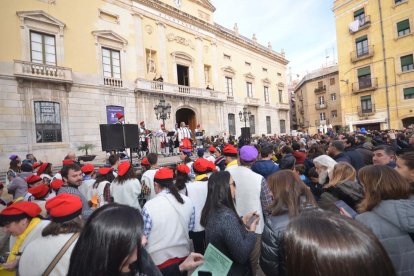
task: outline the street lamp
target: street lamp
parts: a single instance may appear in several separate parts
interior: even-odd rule
[[[155,105],[154,110],[157,120],[163,120],[163,123],[165,127],[165,120],[170,118],[171,109],[171,105],[169,103],[166,105],[165,106],[165,101],[163,98],[159,101],[161,102],[157,105]]]
[[[245,123],[245,127],[247,127],[247,122],[250,118],[251,117],[251,113],[245,105],[243,108],[243,112],[241,111],[240,110],[239,115],[240,121]]]

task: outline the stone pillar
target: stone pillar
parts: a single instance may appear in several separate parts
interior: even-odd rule
[[[166,50],[165,31],[165,27],[166,27],[165,23],[159,21],[155,21],[158,26],[159,42],[159,50],[158,54],[159,60],[159,66],[161,74],[164,80],[164,82],[168,82],[168,72],[167,55]]]
[[[145,78],[146,62],[145,56],[145,52],[143,46],[142,20],[143,16],[142,15],[137,13],[133,13],[134,26],[135,38],[135,44],[137,76],[139,78]]]
[[[215,90],[220,90],[219,85],[219,73],[218,66],[217,47],[217,42],[214,40],[211,41],[212,49],[212,71],[214,87]]]
[[[198,65],[198,76],[199,80],[198,83],[200,88],[205,88],[206,86],[205,82],[204,67],[203,57],[202,46],[202,38],[198,36],[195,36],[196,44],[196,48],[197,54],[196,61]]]

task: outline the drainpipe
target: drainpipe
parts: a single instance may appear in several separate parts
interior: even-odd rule
[[[391,127],[390,122],[390,110],[389,99],[388,82],[387,65],[385,48],[385,44],[384,33],[383,24],[382,13],[381,0],[378,0],[379,9],[380,21],[382,38],[383,54],[384,58],[383,59],[384,63],[385,81],[386,91],[387,111],[387,119],[388,129],[392,128]]]

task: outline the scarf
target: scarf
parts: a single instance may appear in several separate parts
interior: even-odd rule
[[[24,241],[25,239],[35,227],[37,224],[41,222],[41,219],[36,217],[34,218],[33,218],[26,229],[22,234],[18,236],[9,256],[7,260],[7,262],[9,262],[16,259],[16,255],[12,253],[18,253],[21,245]]]
[[[207,175],[206,174],[202,174],[195,177],[195,182],[198,181],[207,181],[208,179]]]
[[[236,160],[233,161],[228,164],[227,164],[226,168],[228,168],[235,165],[238,165],[238,161]]]
[[[223,160],[224,160],[224,156],[221,156],[217,158],[214,163],[216,166]]]

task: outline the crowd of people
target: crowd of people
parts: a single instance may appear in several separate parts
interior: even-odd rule
[[[78,163],[75,153],[69,153],[62,161],[62,168],[55,175],[52,164],[38,162],[31,153],[23,161],[16,155],[11,156],[5,184],[0,184],[0,197],[4,187],[13,197],[12,201],[0,200],[0,226],[4,229],[0,235],[0,275],[109,275],[187,275],[203,263],[207,247],[211,244],[233,262],[227,276],[257,275],[259,268],[266,275],[339,275],[395,275],[408,276],[414,274],[414,128],[381,132],[361,130],[351,133],[302,134],[295,136],[263,136],[249,139],[231,137],[226,141],[218,137],[208,140],[205,146],[197,149],[195,158],[191,150],[183,149],[179,153],[180,163],[171,167],[163,167],[158,164],[158,155],[152,152],[142,161],[139,171],[127,161],[122,162],[119,153],[109,156],[109,166],[96,168],[92,164]],[[204,270],[203,275],[213,275]]]

